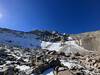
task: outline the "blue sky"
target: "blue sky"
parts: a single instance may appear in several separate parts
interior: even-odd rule
[[[36,29],[41,29],[54,30],[62,32],[71,33],[78,33],[90,31],[100,30],[100,0],[0,0],[0,16],[1,14],[0,21],[0,27],[13,29],[23,31],[28,31]]]

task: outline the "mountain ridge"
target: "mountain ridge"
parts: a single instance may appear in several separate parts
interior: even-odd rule
[[[51,32],[46,30],[44,31],[39,31],[39,30],[28,32],[24,32],[13,30],[8,29],[4,29],[0,28],[0,75],[14,75],[16,72],[16,75],[41,75],[39,74],[48,75],[54,75],[55,72],[61,75],[67,75],[65,74],[72,75],[95,75],[99,73],[100,63],[99,51],[99,47],[100,43],[99,44],[100,37],[100,33],[99,31],[79,34],[77,35],[71,35],[63,33],[61,33],[53,31]]]
[[[35,30],[27,32],[20,31],[8,29],[6,28],[0,28],[0,35],[3,35],[3,36],[2,38],[0,38],[1,39],[3,40],[4,38],[3,37],[7,37],[7,36],[11,35],[10,36],[14,35],[15,38],[17,36],[19,38],[25,38],[23,39],[28,38],[28,40],[31,39],[30,42],[32,39],[33,38],[36,40],[41,40],[40,44],[42,41],[51,42],[56,42],[63,41],[67,41],[69,36],[73,38],[73,40],[75,40],[78,45],[88,50],[99,50],[99,46],[100,42],[99,39],[100,41],[99,37],[100,39],[100,30],[95,31],[91,32],[88,32],[77,34],[72,35],[74,34],[66,34],[66,35],[65,37],[65,33],[61,33],[54,31],[40,30]],[[11,43],[11,38],[10,40],[6,39],[5,40],[6,40]],[[35,45],[33,43],[35,42],[32,43],[31,41],[30,46],[31,45]],[[1,43],[4,43],[4,41],[1,41]],[[27,42],[27,40],[23,41],[26,42]],[[39,44],[38,48],[40,46]],[[4,35],[4,33],[5,35],[5,36]]]

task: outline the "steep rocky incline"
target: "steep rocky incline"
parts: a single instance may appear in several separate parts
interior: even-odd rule
[[[100,31],[83,33],[75,35],[71,35],[59,33],[54,31],[52,32],[48,31],[44,31],[36,30],[29,32],[25,32],[13,30],[8,29],[0,28],[0,75],[40,75],[67,75],[100,75],[100,55],[98,51],[99,51],[100,47]]]
[[[6,45],[19,47],[26,48],[40,48],[41,42],[38,38],[37,40],[38,37],[35,35],[30,33],[18,31],[8,29],[0,28],[0,44],[2,44]]]
[[[67,34],[65,35],[61,34],[57,32],[44,31],[36,30],[28,32],[24,32],[20,31],[12,30],[4,28],[0,28],[0,44],[2,44],[11,46],[15,46],[25,48],[41,48],[41,45],[42,41],[51,42],[57,42],[63,40],[61,39],[67,40],[68,35]]]
[[[90,32],[82,33],[77,35],[71,36],[78,41],[76,41],[77,43],[77,44],[83,47],[88,50],[96,51],[100,51],[100,31],[93,31],[95,32]]]
[[[78,50],[84,51],[86,48],[86,50],[95,51],[99,51],[100,47],[99,44],[100,46],[100,31],[91,32],[83,33],[75,35],[71,35],[59,33],[54,31],[50,32],[51,31],[46,31],[36,30],[28,32],[25,32],[13,30],[2,28],[0,28],[0,44],[4,44],[5,46],[5,44],[11,46],[15,46],[25,48],[41,48],[51,50],[66,51],[70,52],[74,50],[75,51],[80,51]]]

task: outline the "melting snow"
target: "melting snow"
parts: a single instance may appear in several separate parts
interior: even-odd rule
[[[76,64],[64,61],[65,60],[61,60],[61,65],[62,63],[65,67],[66,65],[70,70],[72,66],[76,66]]]
[[[21,65],[17,65],[16,68],[19,69],[21,70],[19,71],[24,71],[30,69],[30,67],[25,65],[19,66]]]
[[[74,40],[72,41],[68,41],[61,43],[63,42],[57,42],[55,43],[42,41],[41,45],[42,49],[45,49],[59,51],[63,51],[69,53],[77,51],[77,52],[81,50],[82,52],[82,49],[85,49],[77,45],[75,41]]]
[[[78,64],[76,64],[73,62],[67,62],[64,60],[59,60],[61,61],[61,65],[62,64],[70,69],[73,67],[77,66],[78,68],[82,68],[82,66]]]

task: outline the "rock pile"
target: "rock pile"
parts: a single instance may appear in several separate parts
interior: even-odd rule
[[[33,75],[31,74],[38,75],[43,74],[44,72],[50,68],[53,68],[54,72],[53,73],[57,75],[66,75],[67,72],[67,75],[100,75],[100,55],[92,52],[87,55],[84,55],[77,52],[75,53],[70,53],[66,54],[63,52],[50,51],[45,49],[28,49],[12,47],[3,46],[1,47],[0,48],[0,75]]]

